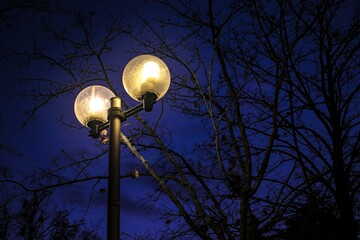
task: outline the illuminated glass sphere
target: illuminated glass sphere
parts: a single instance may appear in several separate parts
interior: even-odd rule
[[[141,102],[143,98],[146,93],[153,93],[157,96],[156,101],[163,97],[169,88],[170,84],[170,73],[168,68],[166,64],[160,59],[154,56],[150,55],[141,55],[132,59],[126,66],[123,72],[122,80],[125,89],[129,96],[136,100]]]
[[[76,98],[75,102],[74,107],[75,114],[79,122],[88,128],[93,123],[102,123],[107,122],[107,111],[110,107],[110,99],[116,95],[113,92],[105,87],[98,85],[94,85],[86,88],[81,91]]]

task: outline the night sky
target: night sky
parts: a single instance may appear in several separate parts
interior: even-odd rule
[[[58,79],[66,76],[55,69],[50,68],[39,62],[25,63],[23,57],[9,54],[5,51],[1,59],[1,70],[0,121],[1,135],[0,164],[6,167],[8,176],[16,180],[23,181],[26,177],[51,166],[51,162],[55,159],[61,163],[66,164],[66,153],[73,154],[83,153],[88,156],[102,152],[100,148],[105,149],[98,141],[88,137],[88,130],[78,124],[73,111],[73,105],[77,92],[53,99],[50,103],[40,109],[29,122],[25,113],[32,109],[34,103],[31,98],[21,96],[24,92],[37,87],[38,82],[28,79]],[[159,219],[159,209],[152,207],[153,203],[140,202],[142,198],[154,188],[153,182],[147,176],[134,179],[128,177],[121,180],[121,230],[131,234],[137,233],[150,232],[162,227],[164,222]],[[99,233],[105,235],[107,194],[101,193],[100,189],[107,187],[105,180],[101,183],[94,186],[94,182],[78,184],[64,187],[55,192],[51,207],[64,207],[72,210],[74,219],[84,218],[89,225],[99,227]],[[1,46],[5,49],[13,48],[17,50],[29,49],[34,39],[40,42],[45,40],[40,29],[44,20],[51,20],[55,25],[64,26],[69,20],[65,18],[63,14],[56,11],[52,14],[29,10],[19,9],[11,12],[13,27],[3,30],[1,34]],[[131,16],[127,16],[124,25],[130,24],[134,27],[142,27],[138,23],[134,13],[150,19],[167,13],[161,12],[161,7],[150,4],[146,1],[75,1],[79,8],[85,11],[94,11],[97,27],[106,24],[106,10],[120,8],[124,13],[128,11]],[[179,116],[175,113],[168,111],[163,114],[163,118],[176,137],[172,143],[180,149],[190,147],[195,139],[194,134],[201,135],[200,123]],[[115,87],[125,95],[121,82],[122,70],[128,61],[137,55],[130,52],[134,46],[130,39],[119,38],[107,62],[110,62],[120,70],[111,76]],[[122,174],[128,174],[139,165],[129,154],[124,152],[121,162]],[[94,174],[107,175],[107,155],[102,157],[102,163],[96,168],[90,169]],[[154,119],[158,116],[163,105],[166,110],[166,101],[156,104],[152,113],[140,113],[148,115],[144,118]],[[67,9],[75,8],[74,1],[60,1],[59,5]],[[122,127],[125,134],[127,128],[132,128],[133,120],[129,119]],[[77,125],[79,129],[70,128],[59,121]],[[48,46],[55,54],[61,49],[56,46]],[[129,98],[125,97],[130,106],[138,104]],[[25,187],[34,188],[29,181],[25,180]],[[134,7],[139,10],[131,12]],[[127,148],[123,144],[122,149]]]
[[[272,117],[271,113],[274,109],[271,104],[277,105],[273,99],[278,75],[274,76],[275,67],[281,66],[276,57],[272,59],[265,54],[283,54],[265,48],[262,44],[267,45],[256,38],[253,43],[251,37],[258,38],[262,33],[257,36],[250,36],[247,40],[242,34],[253,31],[250,20],[243,20],[250,25],[243,27],[239,21],[243,21],[242,12],[239,10],[239,16],[227,23],[225,31],[228,35],[222,44],[229,44],[227,50],[242,44],[244,39],[245,48],[250,52],[245,54],[251,64],[241,62],[242,58],[233,57],[237,62],[230,62],[228,67],[230,72],[229,81],[234,81],[237,91],[231,96],[225,82],[224,70],[219,68],[219,56],[214,56],[215,62],[211,62],[212,54],[216,55],[212,40],[210,31],[202,34],[203,29],[199,28],[200,35],[187,36],[190,40],[186,39],[174,48],[176,53],[184,54],[178,58],[190,62],[189,66],[200,69],[198,72],[192,69],[197,75],[203,85],[199,86],[200,90],[195,87],[188,91],[179,87],[184,79],[184,85],[192,80],[186,71],[181,68],[180,63],[168,56],[164,61],[168,65],[170,72],[177,73],[172,75],[177,84],[170,85],[170,93],[155,105],[153,111],[149,113],[145,112],[138,113],[142,118],[153,126],[159,123],[158,133],[170,149],[181,152],[182,156],[174,159],[182,166],[181,157],[184,156],[184,163],[190,165],[194,163],[194,167],[198,173],[199,178],[205,179],[207,186],[211,188],[210,192],[220,198],[224,207],[223,211],[229,220],[228,226],[232,227],[236,235],[239,231],[240,214],[236,213],[232,216],[232,210],[240,208],[240,196],[242,192],[243,174],[240,160],[234,160],[237,156],[243,160],[246,150],[239,139],[243,134],[240,127],[231,130],[227,124],[243,126],[239,119],[244,119],[250,142],[249,152],[251,164],[249,181],[251,185],[265,158],[267,147],[267,142],[274,134],[275,148],[278,152],[272,150],[269,164],[265,166],[265,176],[267,180],[262,181],[251,197],[256,200],[252,206],[255,215],[261,216],[257,220],[264,216],[264,222],[270,221],[273,216],[271,212],[266,212],[266,207],[262,208],[262,204],[270,207],[274,206],[275,211],[281,212],[283,205],[278,206],[277,202],[286,205],[287,201],[294,204],[294,209],[299,206],[296,197],[292,198],[292,194],[299,194],[293,189],[302,189],[302,181],[305,183],[304,170],[297,166],[296,156],[292,159],[292,153],[287,150],[295,151],[289,146],[293,140],[287,129],[286,123],[281,122],[282,120],[290,122],[290,100],[286,87],[290,86],[291,81],[294,73],[289,73],[288,83],[282,83],[285,87],[279,90],[279,116]],[[144,20],[164,35],[164,39],[179,43],[186,34],[197,28],[191,24],[187,33],[186,26],[181,33],[181,28],[174,23],[173,30],[161,32],[162,26],[155,22],[159,19],[167,19],[176,20],[166,7],[153,1],[141,0],[124,1],[118,0],[104,1],[98,0],[84,1],[52,1],[51,8],[46,4],[42,7],[34,9],[26,7],[19,7],[6,11],[7,22],[0,22],[0,65],[1,72],[0,105],[0,127],[1,131],[0,144],[0,180],[6,178],[22,183],[25,188],[32,190],[56,183],[53,178],[52,182],[48,182],[48,176],[41,175],[51,169],[59,169],[52,174],[58,174],[71,180],[78,173],[80,165],[74,165],[70,168],[62,169],[61,166],[71,165],[75,161],[84,160],[101,154],[108,149],[108,145],[101,143],[98,139],[88,138],[88,130],[79,123],[75,117],[73,108],[75,99],[80,90],[89,85],[83,84],[58,96],[52,96],[51,101],[39,105],[44,98],[39,96],[39,92],[51,92],[67,86],[72,80],[70,76],[55,65],[51,66],[35,59],[28,58],[23,54],[33,50],[35,46],[41,46],[41,50],[57,59],[66,54],[66,47],[54,44],[52,40],[49,40],[50,33],[43,30],[53,28],[77,40],[82,38],[70,17],[69,13],[83,12],[89,14],[92,20],[92,30],[97,34],[93,35],[95,41],[102,38],[112,19],[120,16],[120,29],[130,29],[135,33],[147,40],[149,45],[153,44],[160,50],[159,39],[151,39],[155,34],[144,31],[141,36],[140,32],[144,27]],[[142,175],[138,178],[132,178],[131,174],[135,169],[141,172],[145,170],[124,143],[121,147],[121,222],[121,230],[123,236],[127,234],[132,235],[149,233],[155,235],[158,230],[174,226],[169,223],[171,217],[182,215],[173,204],[152,177]],[[94,180],[68,185],[56,189],[47,205],[47,209],[70,209],[72,220],[84,219],[89,227],[95,230],[105,238],[106,234],[107,188],[106,178],[107,174],[108,157],[107,153],[99,157],[99,160],[94,162],[86,168],[88,176],[102,176],[102,181]],[[105,65],[111,69],[107,71],[111,84],[110,84],[127,106],[131,107],[139,104],[126,94],[121,81],[122,72],[127,63],[133,58],[137,56],[139,51],[143,51],[147,48],[141,45],[127,34],[120,34],[111,43],[111,49],[103,59]],[[183,191],[187,190],[185,185],[178,176],[176,165],[167,164],[163,160],[169,158],[160,151],[149,149],[139,144],[140,152],[161,175],[166,167],[170,166],[168,183],[168,187],[174,187],[178,198],[186,205],[186,198],[193,200],[188,191],[182,196]],[[300,91],[294,90],[299,97],[296,107],[300,107],[299,113],[292,113],[294,124],[301,123],[328,138],[322,122],[317,119],[315,114],[302,101]],[[142,130],[142,125],[132,116],[126,122],[122,123],[122,132],[136,143],[143,143],[136,138]],[[318,167],[319,171],[332,171],[331,167],[325,166],[318,155],[312,153],[306,142],[299,146],[305,158],[314,156],[314,166]],[[194,179],[194,189],[199,192],[199,200],[207,197],[205,189],[194,176],[193,172],[189,171],[190,167],[186,166],[184,172],[190,183]],[[316,63],[316,57],[308,62],[299,59],[299,68],[307,74],[319,74]],[[352,1],[348,1],[346,6],[339,10],[338,24],[339,28],[347,26],[350,16],[347,12],[351,10]],[[303,54],[301,50],[310,52],[310,48],[316,45],[314,38],[310,44],[304,40],[294,43],[294,53]],[[222,21],[222,17],[231,12],[231,7],[223,12],[218,11],[224,5],[223,1],[214,2],[214,14],[219,18],[214,20],[216,24]],[[194,209],[196,205],[192,202],[185,206],[195,220],[197,224],[202,224],[203,219],[198,215],[198,209]],[[85,71],[90,72],[98,67],[97,62],[93,60],[86,62],[76,62],[73,67],[86,66]],[[22,193],[24,189],[14,183],[7,182],[5,187],[8,193]],[[204,105],[208,103],[212,104],[219,99],[219,105],[225,105],[218,109],[214,108],[215,112],[212,118]],[[219,155],[223,155],[225,164],[221,170],[218,158],[214,145],[217,140],[222,148]],[[241,104],[241,116],[237,117],[232,110],[234,102]],[[175,214],[167,219],[163,215],[165,206],[174,209]],[[358,118],[359,107],[354,103],[358,98],[354,100],[350,114]],[[207,211],[216,216],[217,212],[213,208],[211,200],[207,199],[204,205],[209,204]],[[269,130],[273,128],[272,120],[283,127],[275,134]],[[358,119],[356,124],[349,134],[355,136],[359,131]],[[290,193],[286,196],[281,196],[275,200],[277,191],[284,186],[284,195]],[[227,134],[233,130],[233,142],[229,142],[230,136],[223,134],[222,129]],[[323,150],[322,156],[326,159],[330,156],[329,151]],[[348,83],[349,89],[356,85],[359,94],[357,79],[352,84]],[[77,78],[82,80],[82,71],[77,71]],[[329,173],[323,173],[325,177],[333,181]],[[318,189],[326,192],[326,183]],[[185,224],[184,219],[180,218],[178,225]],[[209,95],[205,97],[198,93],[202,91]],[[228,121],[223,118],[227,114],[231,115]],[[231,6],[240,5],[241,1],[235,2]],[[273,6],[270,2],[267,6],[271,11]],[[251,65],[253,61],[262,66],[257,68],[256,64]],[[319,107],[327,114],[325,106]],[[278,51],[284,51],[284,55],[288,54],[285,48]],[[310,92],[310,98],[318,92]],[[232,28],[239,28],[238,32],[232,31]],[[217,66],[212,69],[207,69],[208,66]],[[313,162],[309,161],[307,166],[312,166]],[[276,204],[271,205],[270,197]],[[258,48],[253,51],[252,44]],[[318,173],[310,168],[309,172]],[[199,10],[198,14],[202,16],[203,12]],[[316,53],[309,54],[309,59]],[[238,148],[240,153],[233,153]],[[181,98],[178,102],[174,96]],[[215,220],[208,221],[214,225]],[[195,1],[192,7],[197,8]],[[91,82],[102,82],[98,79]],[[47,83],[54,81],[53,86]],[[0,5],[0,10],[6,5]],[[344,89],[344,95],[349,94]],[[210,121],[216,119],[216,124]],[[186,107],[192,108],[187,112]],[[30,112],[38,107],[34,113]],[[141,152],[142,147],[147,150]],[[187,113],[182,115],[181,110]],[[240,163],[234,163],[230,161],[237,161]],[[183,104],[179,107],[176,103]],[[182,16],[186,19],[186,13]],[[215,221],[221,221],[220,217]],[[205,104],[201,107],[200,102]],[[205,119],[202,123],[200,118]],[[172,29],[171,26],[165,29]],[[206,63],[201,63],[202,59]],[[235,174],[238,169],[239,174]],[[336,202],[331,199],[331,203]],[[247,72],[248,68],[252,71]],[[214,102],[211,101],[214,96]],[[321,149],[321,143],[318,148]],[[321,169],[323,165],[325,170]],[[318,186],[309,184],[309,186]],[[291,29],[290,33],[295,30]],[[358,166],[354,164],[354,168]],[[234,170],[226,170],[231,168]],[[356,68],[358,69],[358,62]]]

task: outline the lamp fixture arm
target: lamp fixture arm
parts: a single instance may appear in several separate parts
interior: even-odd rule
[[[152,111],[153,107],[153,106],[156,102],[157,97],[156,94],[152,93],[145,93],[142,99],[142,103],[125,111],[124,114],[124,118],[121,120],[123,121],[127,119],[129,117],[143,110],[144,110],[147,112],[148,112]]]
[[[143,103],[140,104],[136,106],[126,110],[124,113],[124,119],[122,121],[126,120],[129,117],[143,110],[144,109],[143,107]]]
[[[121,122],[125,121],[127,118],[143,110],[147,111],[148,112],[152,111],[153,107],[153,106],[156,102],[157,97],[156,94],[152,93],[147,93],[143,95],[142,103],[125,111],[118,107],[112,107],[108,109],[108,120],[111,116],[115,115],[120,116]],[[93,137],[94,138],[99,138],[100,134],[101,131],[108,128],[109,126],[109,121],[102,123],[98,121],[95,120],[88,123],[88,125],[90,128],[89,132],[89,136]]]

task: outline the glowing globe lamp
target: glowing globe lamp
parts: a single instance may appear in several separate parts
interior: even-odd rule
[[[154,56],[150,55],[141,55],[132,59],[126,66],[123,72],[122,80],[124,88],[129,95],[131,97],[137,101],[142,102],[146,95],[154,95],[155,101],[156,101],[163,97],[169,88],[170,84],[170,73],[168,68],[166,64],[160,59]]]
[[[79,122],[85,126],[90,128],[94,125],[99,125],[99,124],[107,122],[108,110],[110,107],[110,99],[116,95],[110,90],[105,87],[98,85],[94,85],[86,88],[81,91],[76,98],[75,102],[74,107],[75,114]]]

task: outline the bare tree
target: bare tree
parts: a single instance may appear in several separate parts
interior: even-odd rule
[[[203,142],[199,142],[193,150],[193,156],[189,157],[180,152],[170,149],[156,137],[155,132],[149,134],[155,139],[151,144],[152,149],[157,145],[167,162],[172,163],[165,165],[163,172],[174,172],[165,183],[181,189],[176,195],[176,206],[181,209],[180,214],[195,234],[204,239],[212,238],[223,239],[260,239],[263,234],[269,234],[280,221],[288,204],[297,192],[287,185],[292,178],[294,163],[285,171],[286,159],[282,159],[274,147],[279,134],[278,121],[279,112],[283,107],[280,101],[280,93],[285,75],[279,60],[270,58],[265,54],[272,54],[252,45],[260,41],[251,29],[251,2],[234,2],[220,8],[218,3],[209,2],[205,3],[158,1],[176,14],[176,18],[160,23],[165,28],[159,31],[147,23],[147,32],[133,33],[132,37],[139,42],[145,52],[151,52],[173,61],[178,68],[174,69],[170,101],[173,109],[200,120],[207,130],[208,134]],[[165,38],[170,29],[178,29],[181,34]],[[267,64],[260,64],[263,57],[268,58]],[[171,211],[168,216],[175,216],[179,216]],[[147,144],[134,143],[143,146]],[[241,34],[248,34],[244,38]],[[265,185],[269,190],[264,190]]]
[[[255,234],[272,228],[279,216],[271,218],[252,213],[256,205],[250,200],[259,199],[257,190],[268,178],[273,184],[278,177],[269,171],[285,171],[278,186],[271,188],[276,194],[271,206],[276,213],[282,212],[276,207],[282,202],[285,209],[291,206],[288,201],[320,187],[325,198],[330,195],[339,215],[340,231],[345,239],[356,239],[358,226],[355,220],[356,198],[358,193],[357,166],[359,159],[359,94],[360,86],[356,79],[359,73],[359,20],[356,16],[345,19],[341,14],[350,2],[330,1],[289,3],[285,0],[274,3],[234,3],[219,9],[216,2],[208,1],[207,6],[181,1],[174,3],[160,0],[181,17],[164,23],[165,29],[157,32],[150,24],[147,29],[158,39],[154,42],[140,34],[132,36],[148,51],[154,52],[177,62],[184,69],[174,77],[173,106],[183,113],[205,119],[214,130],[208,139],[214,138],[212,145],[208,141],[203,147],[202,157],[207,156],[204,152],[211,153],[208,159],[218,159],[208,166],[209,174],[202,168],[196,167],[206,179],[226,179],[231,192],[235,190],[239,201],[240,239],[260,238]],[[168,26],[177,28],[181,33],[176,43],[165,39]],[[295,182],[294,176],[302,176],[301,182]],[[260,198],[264,211],[266,198]],[[192,194],[190,198],[196,207],[196,200]],[[253,169],[254,161],[259,164]],[[226,200],[222,199],[218,201],[224,204]],[[215,197],[218,193],[210,192]],[[205,163],[199,159],[204,168]]]
[[[105,27],[99,27],[93,20],[96,14],[79,11],[63,11],[72,21],[71,27],[62,28],[46,25],[43,33],[63,49],[55,54],[41,45],[25,51],[15,49],[14,53],[26,56],[29,61],[39,60],[67,74],[68,80],[40,79],[29,79],[40,82],[43,87],[24,92],[23,96],[33,98],[34,106],[28,113],[28,121],[44,106],[53,100],[66,94],[73,95],[87,84],[99,83],[108,87],[118,96],[124,95],[110,80],[117,70],[106,58],[119,36],[126,35],[139,45],[133,50],[138,53],[151,53],[161,57],[171,66],[172,86],[166,101],[173,110],[201,124],[206,132],[193,147],[182,151],[172,144],[175,138],[163,123],[167,120],[161,115],[154,121],[146,121],[139,115],[134,116],[138,125],[121,136],[130,151],[142,164],[141,175],[152,177],[158,187],[149,198],[158,201],[163,198],[172,203],[163,205],[166,227],[160,238],[173,239],[199,238],[204,239],[262,239],[283,230],[285,217],[295,209],[308,193],[318,190],[326,197],[331,196],[338,212],[341,231],[348,239],[356,239],[357,230],[355,209],[358,190],[357,166],[359,159],[359,84],[356,80],[359,68],[359,21],[354,17],[351,27],[339,29],[337,17],[343,3],[336,1],[303,1],[296,3],[281,0],[270,3],[263,1],[202,2],[161,0],[156,2],[171,13],[166,19],[151,22],[137,14],[144,27],[143,31],[134,31],[121,25],[123,18],[110,16]],[[98,156],[67,155],[72,163],[45,171],[50,182],[41,186],[41,190],[84,181],[100,181],[107,176],[93,175],[86,171],[88,166],[98,161]],[[65,178],[60,172],[69,169],[75,170],[70,178]],[[144,151],[158,161],[151,161],[142,155]],[[105,148],[99,147],[100,156],[106,153]],[[127,109],[126,97],[123,104]]]
[[[360,124],[359,105],[360,85],[357,79],[359,75],[359,64],[358,60],[360,51],[359,36],[360,38],[359,18],[351,13],[346,7],[352,6],[352,2],[328,1],[291,3],[284,1],[278,1],[278,12],[274,15],[273,6],[260,3],[256,5],[256,18],[264,43],[275,50],[273,56],[280,60],[284,73],[283,97],[289,103],[279,117],[283,133],[291,137],[284,137],[280,140],[288,149],[287,154],[298,163],[303,172],[304,182],[310,185],[306,191],[314,191],[320,187],[324,199],[330,196],[339,217],[339,229],[343,239],[357,239],[358,225],[355,218],[358,218],[356,197],[358,193],[358,171],[360,143],[359,134]],[[348,16],[344,17],[344,10]]]

